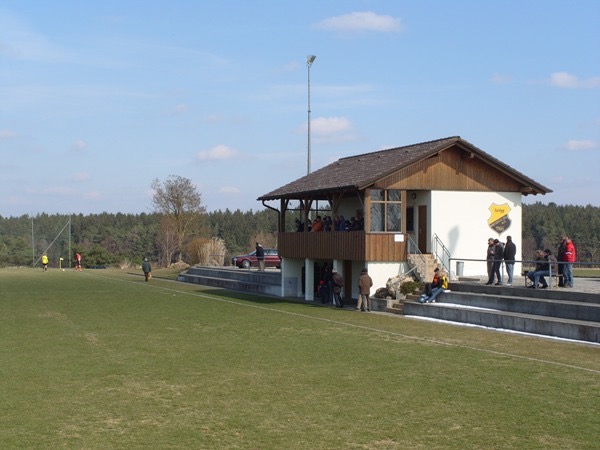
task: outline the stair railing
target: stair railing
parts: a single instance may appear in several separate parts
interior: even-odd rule
[[[432,252],[436,260],[440,262],[443,270],[448,274],[450,274],[450,262],[451,256],[449,251],[438,236],[434,233],[432,240]]]
[[[426,261],[425,257],[414,240],[411,236],[407,234],[407,264],[410,269],[403,275],[408,275],[413,273],[419,281],[423,281],[422,278],[425,273],[426,267]],[[411,260],[410,255],[415,255]]]

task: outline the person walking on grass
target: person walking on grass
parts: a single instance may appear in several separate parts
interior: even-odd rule
[[[41,260],[42,262],[43,270],[45,273],[48,269],[48,265],[49,261],[48,257],[46,253],[45,252],[42,256]]]
[[[152,277],[151,270],[151,265],[148,259],[149,258],[144,258],[144,260],[142,263],[142,270],[144,274],[145,278],[145,281],[148,282]]]

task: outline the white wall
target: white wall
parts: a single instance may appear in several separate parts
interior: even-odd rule
[[[305,260],[299,259],[283,258],[281,266],[282,284],[282,296],[285,297],[295,297],[293,296],[302,297],[302,268]]]
[[[515,193],[432,191],[429,209],[429,221],[428,228],[432,237],[436,233],[449,251],[452,258],[477,259],[486,259],[487,241],[490,237],[506,243],[506,236],[511,236],[517,248],[517,260],[521,259],[522,243],[522,198],[520,193]],[[499,233],[493,230],[488,224],[491,214],[490,208],[493,204],[502,205],[507,204],[510,209],[508,216],[512,222],[506,231]],[[487,276],[486,262],[476,262],[464,261],[464,276]],[[454,274],[457,262],[453,259],[450,273]],[[518,263],[515,267],[515,274],[520,273],[521,267]]]
[[[370,275],[373,281],[373,286],[371,290],[371,295],[374,295],[377,289],[386,286],[388,279],[396,276],[400,273],[404,273],[406,269],[404,262],[372,262],[367,265],[369,275]],[[356,291],[358,294],[358,287]],[[358,277],[357,279],[357,285],[358,283]]]

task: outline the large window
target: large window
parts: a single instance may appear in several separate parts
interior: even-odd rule
[[[370,197],[371,204],[370,209],[370,231],[375,232],[397,232],[401,231],[402,208],[401,201],[401,191],[396,189],[388,190],[370,190]]]

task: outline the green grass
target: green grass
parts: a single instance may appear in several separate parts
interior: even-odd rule
[[[428,322],[379,314],[363,314],[211,289],[160,279],[160,271],[149,284],[140,277],[114,270],[71,272],[5,269],[0,271],[0,448],[107,448],[364,449],[597,448],[600,437],[600,347]]]
[[[600,276],[600,269],[596,268],[574,268],[573,271],[573,275],[574,277],[595,278],[599,278]]]

